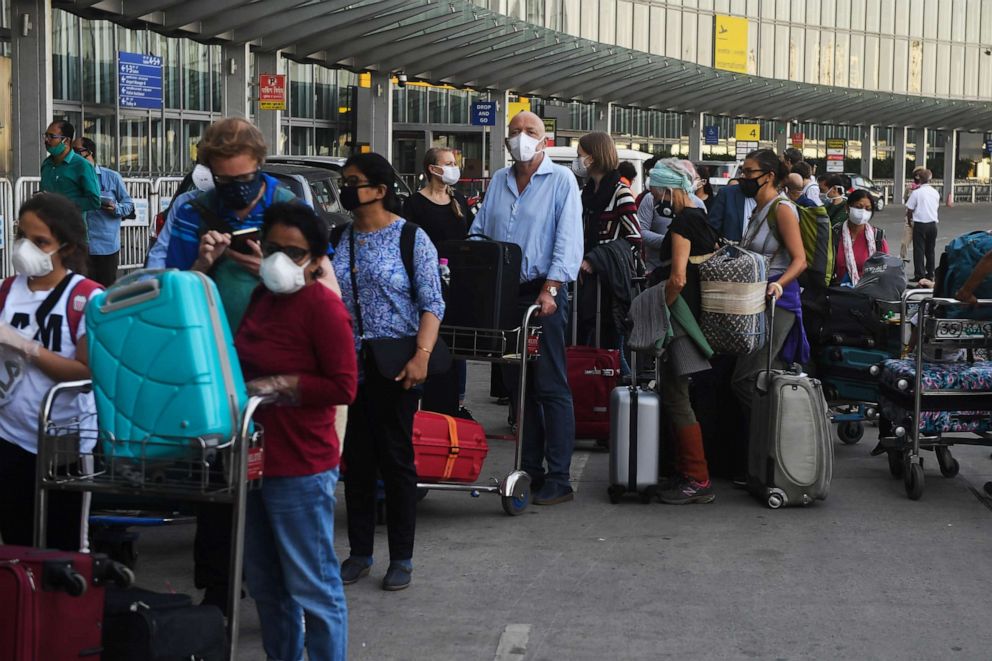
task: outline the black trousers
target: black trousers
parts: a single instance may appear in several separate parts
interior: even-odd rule
[[[88,277],[106,287],[110,287],[116,281],[119,262],[119,251],[109,255],[90,255],[90,273]]]
[[[351,556],[372,556],[376,521],[376,483],[380,475],[384,482],[389,553],[391,561],[410,560],[413,555],[416,519],[417,481],[412,440],[413,420],[420,392],[403,390],[400,385],[380,375],[369,359],[364,366],[364,382],[359,385],[356,399],[349,409],[343,462],[348,529]]]
[[[938,231],[937,222],[926,223],[914,222],[913,229],[914,280],[925,277],[932,280],[935,273],[935,248]]]
[[[10,442],[0,439],[0,535],[4,544],[26,546],[33,546],[33,535],[35,515],[34,503],[36,479],[37,456]],[[81,546],[82,513],[83,493],[51,490],[48,493],[47,547],[67,551],[79,551]]]
[[[207,590],[207,602],[218,606],[226,611],[226,602],[230,578],[231,536],[234,512],[231,503],[211,503],[205,502],[196,504],[196,530],[194,540],[194,583],[197,588]],[[211,464],[209,479],[211,484],[223,484],[224,478],[220,463]]]

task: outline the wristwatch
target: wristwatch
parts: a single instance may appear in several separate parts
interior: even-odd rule
[[[556,297],[558,293],[558,287],[551,285],[550,285],[546,287],[546,291],[553,297]]]

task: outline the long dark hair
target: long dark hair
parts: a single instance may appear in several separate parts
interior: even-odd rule
[[[401,215],[401,205],[396,192],[397,185],[395,171],[389,161],[377,153],[367,153],[350,156],[342,168],[355,167],[365,176],[369,183],[376,186],[381,185],[385,186],[386,192],[382,202],[384,209],[397,215]]]
[[[775,185],[778,186],[782,184],[790,172],[789,169],[773,150],[769,149],[761,149],[748,154],[747,158],[754,160],[759,164],[761,170],[772,174],[775,179]]]
[[[34,214],[46,224],[53,235],[62,246],[58,251],[64,268],[83,275],[88,275],[88,244],[86,227],[81,212],[73,202],[60,194],[48,192],[40,192],[24,202],[18,211],[18,218],[29,212]]]

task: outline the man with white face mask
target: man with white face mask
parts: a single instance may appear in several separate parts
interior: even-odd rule
[[[513,165],[496,172],[470,232],[519,245],[522,251],[519,297],[520,306],[540,305],[539,321],[543,329],[540,341],[540,357],[534,362],[532,386],[528,389],[523,434],[523,468],[532,478],[533,503],[540,505],[551,505],[570,500],[574,497],[568,478],[575,433],[572,397],[567,380],[565,357],[565,332],[568,316],[567,284],[576,278],[583,256],[582,212],[580,194],[573,173],[544,156],[545,133],[543,120],[531,112],[521,112],[510,121],[506,145],[514,161]],[[517,380],[511,369],[503,372],[508,387],[515,388]]]

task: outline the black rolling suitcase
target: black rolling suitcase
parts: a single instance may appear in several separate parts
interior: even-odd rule
[[[518,313],[518,303],[522,257],[521,249],[517,244],[495,241],[480,235],[471,235],[480,239],[443,241],[439,247],[439,257],[447,258],[451,274],[445,315],[443,323],[448,326],[458,326],[485,329],[513,329],[520,325],[521,317]]]
[[[103,661],[186,661],[192,659],[199,661],[224,661],[227,657],[226,629],[223,613],[216,606],[193,606],[190,595],[158,593],[138,588],[108,589],[104,608]]]

